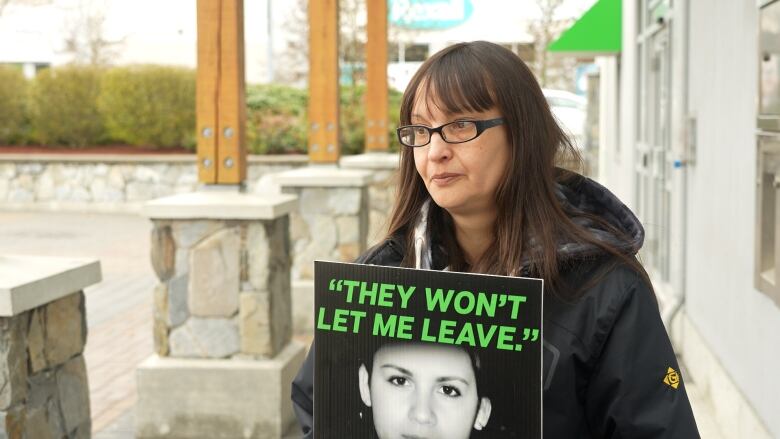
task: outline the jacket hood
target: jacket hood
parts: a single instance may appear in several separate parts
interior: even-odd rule
[[[576,175],[556,184],[556,195],[565,211],[569,214],[574,222],[590,231],[594,237],[609,244],[628,256],[634,256],[642,246],[644,239],[644,229],[634,213],[611,192],[600,184],[586,177]],[[429,270],[435,265],[433,261],[438,259],[432,250],[441,247],[432,241],[428,219],[430,198],[423,206],[414,227],[415,251],[415,267]],[[558,258],[560,262],[589,258],[603,254],[603,250],[592,244],[560,240],[557,245]],[[583,213],[590,214],[601,218],[615,228],[616,232],[605,229],[601,224],[581,215]],[[530,262],[529,257],[524,257],[522,266],[527,267]],[[532,247],[536,244],[532,237],[529,242]]]
[[[578,176],[566,182],[557,184],[556,193],[565,210],[571,214],[574,222],[590,231],[596,238],[609,244],[628,256],[634,256],[642,246],[645,233],[642,225],[633,212],[605,187],[586,177]],[[563,260],[585,258],[601,254],[604,252],[594,245],[574,242],[558,242],[558,256]],[[606,230],[600,225],[588,218],[576,215],[576,213],[587,213],[601,218],[614,227],[618,233]]]

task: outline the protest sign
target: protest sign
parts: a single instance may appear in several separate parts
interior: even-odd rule
[[[535,279],[411,269],[316,261],[315,266],[315,352],[314,425],[315,439],[465,438],[542,438],[542,280]]]

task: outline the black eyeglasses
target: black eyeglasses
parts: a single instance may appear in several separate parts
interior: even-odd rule
[[[454,144],[467,142],[474,139],[483,133],[487,129],[503,124],[504,118],[496,118],[487,120],[460,120],[448,123],[435,128],[431,128],[423,125],[408,125],[397,128],[397,132],[398,138],[401,144],[408,147],[421,147],[430,143],[433,133],[439,133],[441,137],[445,142]]]

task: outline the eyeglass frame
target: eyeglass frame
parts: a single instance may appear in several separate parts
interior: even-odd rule
[[[412,148],[417,148],[429,145],[432,139],[433,133],[438,133],[443,141],[450,144],[458,144],[468,142],[477,138],[486,130],[493,127],[501,125],[505,123],[505,119],[501,117],[492,119],[482,120],[462,119],[447,123],[434,128],[428,127],[424,125],[414,124],[401,126],[396,129],[397,136],[400,144],[405,147]],[[471,122],[475,124],[477,132],[473,138],[467,140],[457,141],[448,141],[444,136],[442,131],[444,127],[461,122]],[[422,145],[409,145],[403,142],[400,130],[411,127],[420,127],[427,130],[429,137],[429,141]]]

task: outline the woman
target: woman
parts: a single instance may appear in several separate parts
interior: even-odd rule
[[[400,183],[387,239],[359,258],[361,263],[537,277],[545,280],[544,328],[543,427],[546,438],[699,438],[684,384],[674,387],[663,382],[668,372],[680,370],[661,319],[649,278],[635,257],[645,234],[636,217],[610,192],[593,181],[555,167],[555,163],[577,157],[577,153],[553,117],[536,80],[525,64],[508,50],[489,42],[455,44],[435,54],[422,65],[405,91],[401,109]],[[305,432],[311,432],[311,378],[313,358],[311,354],[293,385],[293,401]]]
[[[427,343],[391,343],[381,347],[364,363],[360,365],[358,373],[360,397],[364,404],[370,408],[376,434],[379,439],[425,438],[432,439],[468,439],[474,430],[481,431],[488,425],[492,408],[490,398],[485,395],[478,378],[481,369],[477,355],[460,347]]]

